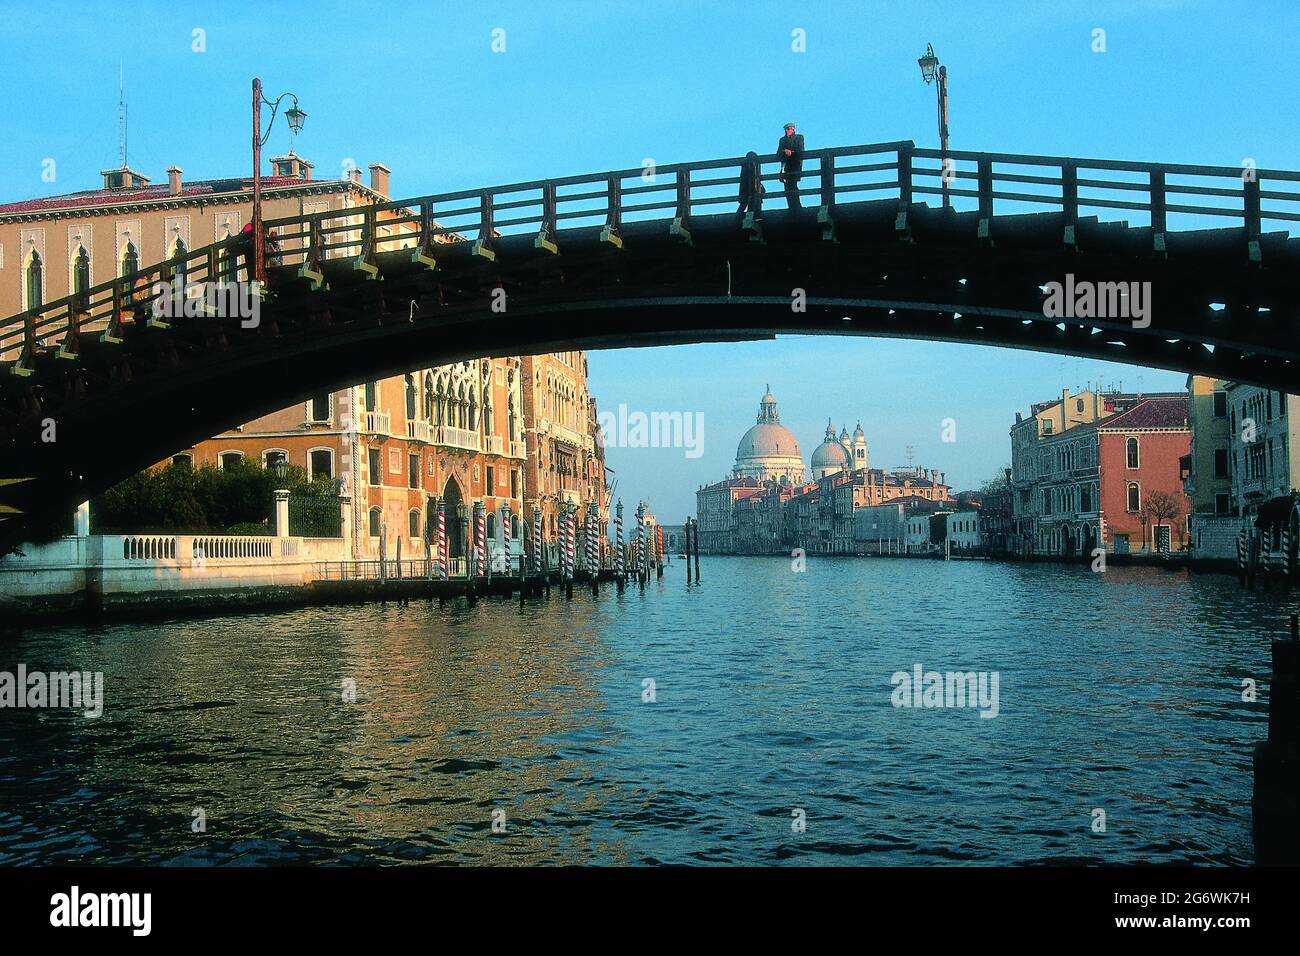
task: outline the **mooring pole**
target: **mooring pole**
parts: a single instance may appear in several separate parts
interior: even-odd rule
[[[684,526],[684,561],[686,572],[686,582],[689,588],[692,582],[692,574],[690,557],[691,553],[691,529],[690,520],[688,516]]]
[[[695,580],[698,585],[701,581],[700,568],[699,564],[700,548],[700,534],[698,518],[693,519],[694,532],[693,536],[694,546]]]
[[[1257,865],[1293,865],[1300,863],[1300,757],[1297,753],[1297,745],[1300,740],[1300,616],[1291,614],[1289,639],[1273,639],[1272,644],[1273,679],[1270,686],[1267,739],[1256,746],[1254,753],[1253,833]]]
[[[644,566],[646,559],[646,530],[644,520],[645,504],[643,500],[638,504],[637,513],[637,522],[636,573],[640,587],[644,589],[646,581]]]
[[[625,587],[625,560],[623,526],[623,506],[620,498],[616,505],[616,530],[615,577],[617,592],[623,594]]]

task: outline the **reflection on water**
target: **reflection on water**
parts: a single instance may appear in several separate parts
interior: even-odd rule
[[[705,586],[686,590],[680,564],[642,592],[530,603],[370,605],[36,631],[0,643],[0,669],[103,670],[106,712],[98,720],[63,711],[0,710],[0,862],[193,863],[349,862],[582,863],[797,863],[1250,862],[1251,745],[1265,735],[1266,704],[1240,701],[1242,678],[1268,683],[1268,641],[1298,602],[1275,592],[1242,592],[1230,578],[1117,567],[1100,576],[1081,568],[875,560],[812,560],[802,575],[780,559],[716,559],[704,562]],[[919,663],[927,669],[1000,672],[999,716],[982,720],[975,709],[894,709],[890,676]],[[1091,833],[1092,809],[1106,810],[1107,833]],[[792,808],[806,810],[807,831],[791,832]],[[655,681],[656,702],[642,703],[644,679]],[[506,833],[491,831],[496,808],[505,810]],[[194,811],[206,814],[207,831],[193,833]],[[355,681],[356,702],[341,699],[348,680]]]

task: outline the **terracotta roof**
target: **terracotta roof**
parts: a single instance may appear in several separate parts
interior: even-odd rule
[[[168,184],[164,183],[136,189],[123,189],[117,190],[99,189],[22,201],[0,205],[0,214],[27,212],[49,212],[67,209],[116,204],[135,203],[168,199],[185,200],[252,190],[252,177],[195,181],[183,183],[179,196],[171,196]],[[297,177],[282,177],[268,176],[261,179],[264,188],[300,186],[323,186],[349,184],[349,180],[308,180]]]
[[[1127,430],[1160,428],[1171,429],[1188,429],[1189,400],[1186,395],[1173,397],[1149,398],[1127,411],[1100,420],[1095,424],[1099,430]]]

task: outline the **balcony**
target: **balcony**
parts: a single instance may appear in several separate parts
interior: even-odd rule
[[[391,434],[391,414],[375,411],[364,411],[362,418],[363,431],[369,434],[387,436]]]
[[[411,440],[427,443],[431,441],[432,426],[427,421],[415,420],[407,422],[407,437]]]
[[[510,448],[509,453],[509,457],[513,458],[522,459],[526,458],[526,443],[523,441],[512,441],[509,444]]]
[[[549,428],[550,435],[556,440],[567,443],[576,448],[583,448],[587,446],[583,436],[577,432],[567,427],[556,422],[552,421]]]
[[[445,425],[432,428],[432,444],[450,447],[468,451],[477,452],[481,451],[481,442],[479,432]]]
[[[503,454],[504,442],[502,436],[490,435],[486,437],[486,446],[484,449],[485,453],[500,455]]]

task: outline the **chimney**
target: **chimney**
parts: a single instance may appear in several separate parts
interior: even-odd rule
[[[352,183],[361,184],[361,169],[354,167],[348,169],[346,172],[347,179]]]
[[[381,163],[371,163],[368,167],[370,171],[370,185],[373,190],[386,198],[390,197],[389,184],[391,170],[385,165]]]
[[[169,195],[176,196],[180,195],[182,190],[182,168],[175,166],[165,168],[168,175],[168,187]]]

